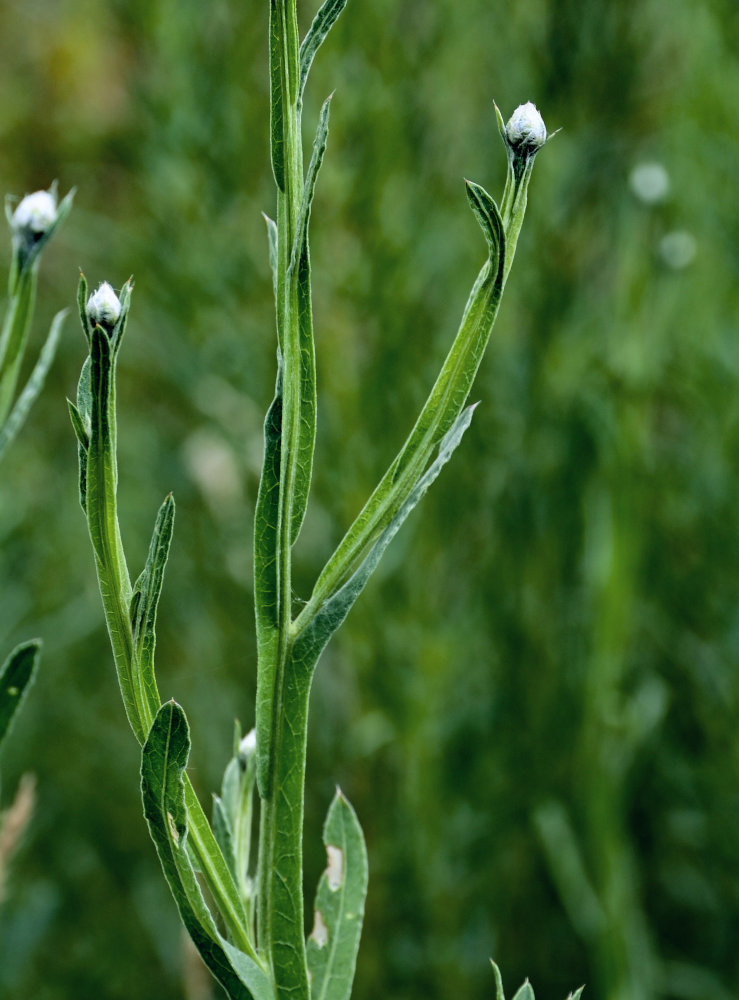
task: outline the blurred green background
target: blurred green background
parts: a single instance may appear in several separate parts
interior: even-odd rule
[[[558,137],[538,158],[519,252],[493,339],[472,396],[483,401],[459,453],[404,530],[319,667],[314,691],[308,772],[306,874],[308,899],[324,863],[319,830],[336,781],[351,799],[366,829],[372,874],[355,1000],[482,1000],[494,994],[488,957],[495,957],[511,990],[528,974],[541,997],[558,999],[583,981],[596,1000],[732,1000],[739,977],[739,332],[737,328],[738,8],[731,0],[526,0],[500,5],[484,0],[353,0],[314,65],[304,119],[309,143],[321,100],[335,88],[329,146],[314,205],[313,244],[320,422],[313,503],[297,550],[297,596],[307,597],[315,575],[403,439],[451,339],[485,248],[464,196],[463,175],[500,194],[506,161],[491,112],[533,99]],[[275,336],[262,210],[274,210],[267,145],[266,2],[227,0],[7,0],[0,7],[0,186],[18,195],[58,182],[78,188],[74,212],[44,258],[34,336],[38,343],[56,309],[73,303],[79,267],[91,283],[137,279],[133,311],[119,372],[122,528],[133,573],[143,561],[157,506],[170,489],[179,503],[175,540],[159,616],[159,690],[184,704],[193,728],[192,778],[207,802],[230,752],[234,716],[251,726],[255,679],[250,532],[261,453],[261,419],[273,391]],[[38,776],[38,803],[0,912],[0,996],[5,1000],[205,1000],[211,995],[188,967],[179,926],[140,813],[137,746],[124,721],[77,495],[75,446],[63,399],[74,394],[84,343],[72,314],[46,391],[0,471],[0,651],[36,634],[46,642],[40,675],[3,755],[3,805],[27,769]],[[304,27],[315,9],[300,5]]]

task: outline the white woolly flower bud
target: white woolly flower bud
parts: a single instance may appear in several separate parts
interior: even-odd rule
[[[13,213],[11,223],[15,233],[26,233],[39,236],[46,232],[57,219],[57,203],[55,195],[51,191],[40,190],[23,198]]]
[[[257,745],[256,736],[256,730],[252,729],[242,738],[239,744],[239,753],[247,757],[250,756],[256,752]]]
[[[89,297],[87,304],[87,315],[92,322],[110,329],[114,327],[121,314],[121,303],[109,282],[103,282],[94,294]]]
[[[541,114],[532,102],[528,102],[515,109],[505,128],[507,141],[515,151],[534,153],[547,141],[547,130]]]

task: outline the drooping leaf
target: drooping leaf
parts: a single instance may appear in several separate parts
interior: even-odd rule
[[[313,21],[300,48],[300,75],[298,93],[301,102],[305,86],[311,66],[317,52],[349,0],[324,0]]]
[[[351,993],[362,926],[368,879],[368,863],[363,834],[354,810],[338,789],[329,810],[324,827],[323,838],[327,853],[328,864],[319,882],[314,909],[314,927],[307,943],[307,957],[311,980],[311,1000],[349,1000]]]
[[[437,457],[428,469],[419,479],[388,525],[376,537],[367,551],[363,560],[349,579],[323,605],[318,613],[295,638],[293,658],[298,663],[304,664],[307,669],[316,663],[319,655],[331,636],[341,624],[377,566],[384,552],[405,520],[424,495],[461,441],[463,435],[471,421],[475,406],[470,406],[461,413],[440,444]]]
[[[264,450],[262,472],[258,491],[254,524],[254,585],[258,662],[256,709],[257,751],[257,781],[261,798],[269,795],[272,714],[279,634],[279,596],[278,575],[280,554],[279,513],[279,499],[282,421],[282,359],[278,352],[278,370],[274,398],[266,415],[264,427]]]
[[[0,460],[3,453],[22,427],[32,406],[44,385],[46,376],[55,356],[64,319],[67,311],[63,310],[56,315],[52,322],[49,333],[27,382],[12,408],[5,423],[0,430]]]
[[[311,480],[316,431],[316,377],[310,275],[309,226],[312,202],[317,178],[326,148],[330,105],[330,96],[323,104],[308,170],[288,274],[297,284],[298,325],[300,369],[300,427],[291,510],[291,545],[297,539],[306,511]]]
[[[40,640],[31,640],[17,646],[9,655],[0,669],[0,746],[8,733],[15,715],[23,701],[36,673],[41,645]]]
[[[488,243],[491,258],[498,258],[504,240],[503,227],[499,210],[494,200],[482,186],[470,181],[466,181],[466,192],[471,207],[480,225]]]
[[[165,875],[184,923],[205,963],[232,1000],[275,1000],[270,978],[254,955],[247,955],[222,938],[203,897],[187,851],[188,815],[183,777],[190,750],[189,728],[183,710],[174,702],[167,702],[158,712],[142,751],[142,794],[145,817]]]

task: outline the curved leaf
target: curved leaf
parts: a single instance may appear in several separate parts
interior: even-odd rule
[[[21,644],[12,651],[0,669],[0,746],[8,733],[15,715],[23,701],[36,673],[41,645],[40,640],[32,640]]]
[[[274,992],[268,975],[256,958],[256,954],[247,955],[222,938],[203,896],[190,860],[187,848],[188,826],[183,773],[188,761],[190,749],[189,727],[183,710],[173,700],[160,707],[142,751],[141,781],[144,814],[166,878],[176,902],[182,919],[205,963],[232,1000],[274,1000]]]

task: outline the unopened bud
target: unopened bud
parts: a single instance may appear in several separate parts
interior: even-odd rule
[[[239,753],[247,758],[256,752],[256,730],[252,729],[242,738],[239,744]]]
[[[12,215],[11,224],[14,231],[18,234],[26,234],[36,238],[44,234],[57,219],[57,202],[54,193],[46,190],[40,190],[23,198]]]
[[[121,315],[121,303],[109,282],[103,282],[94,294],[89,297],[87,304],[87,315],[91,321],[108,329],[112,329]]]
[[[532,102],[528,102],[515,109],[507,124],[505,130],[507,140],[513,150],[525,153],[535,153],[547,140],[547,130],[541,114]]]

